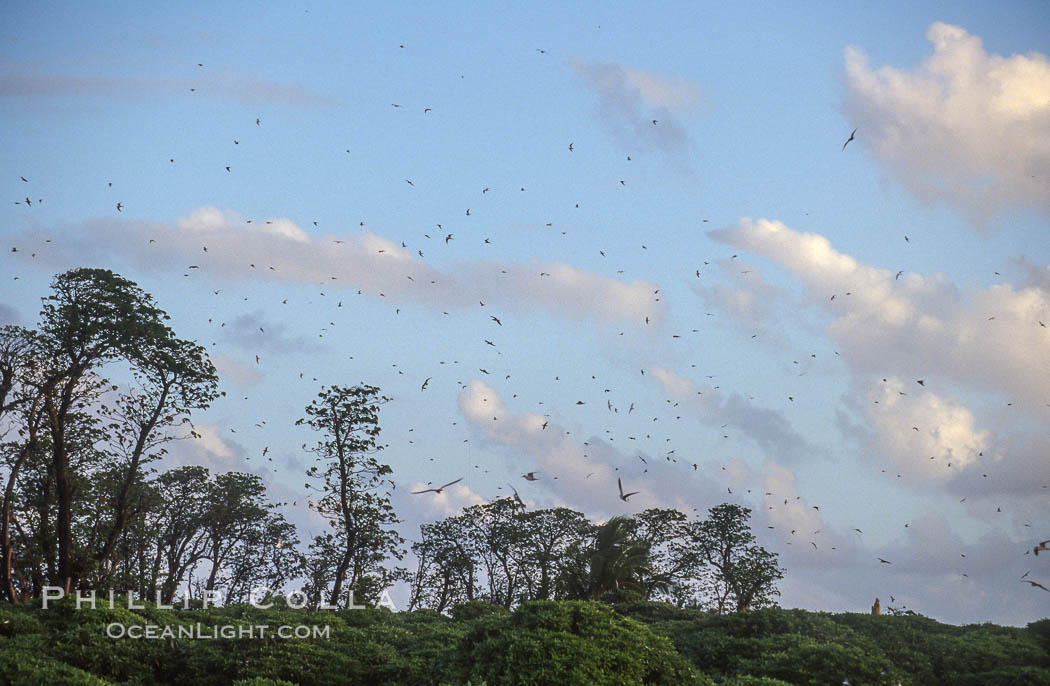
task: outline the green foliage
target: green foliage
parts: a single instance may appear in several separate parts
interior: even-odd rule
[[[811,684],[901,684],[905,686],[1033,686],[1050,683],[1050,656],[1043,646],[1045,622],[1029,628],[945,625],[925,617],[819,613],[775,608],[728,614],[676,609],[665,603],[641,602],[610,606],[590,601],[530,601],[509,612],[500,606],[475,601],[454,607],[452,618],[432,610],[396,613],[386,609],[294,610],[279,596],[267,610],[247,605],[185,610],[165,610],[147,602],[142,609],[130,609],[121,596],[112,610],[101,597],[96,609],[78,608],[69,596],[48,606],[0,604],[0,684],[219,686],[240,683],[256,686],[369,686],[501,684],[695,684],[735,686],[775,686]],[[241,638],[136,640],[106,636],[105,626],[110,625],[202,626],[207,634],[215,625],[328,626],[328,638]]]
[[[44,655],[35,650],[24,649],[0,643],[0,684],[7,686],[39,686],[43,684],[61,684],[65,686],[112,686],[113,682],[108,681]]]
[[[718,682],[718,686],[793,686],[791,683],[770,677],[758,677],[744,675],[730,677],[722,681]]]
[[[460,679],[483,679],[492,684],[552,685],[573,684],[671,684],[698,683],[695,671],[676,654],[669,641],[655,635],[642,625],[619,615],[600,603],[576,601],[563,602],[534,601],[523,604],[510,616],[492,615],[479,619],[460,643],[457,660]]]
[[[479,601],[472,601],[452,607],[451,614],[454,619],[463,621],[476,619],[480,617],[496,614],[501,615],[511,614],[507,609],[500,605]]]

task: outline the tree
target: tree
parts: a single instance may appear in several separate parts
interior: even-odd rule
[[[276,591],[303,571],[303,556],[297,549],[299,539],[294,526],[278,512],[270,512],[251,526],[230,553],[226,579],[227,603],[247,602],[253,588],[260,586]]]
[[[701,601],[703,581],[711,575],[697,546],[691,544],[689,534],[690,524],[685,514],[676,509],[650,508],[634,516],[635,535],[649,544],[649,560],[651,575],[645,581],[647,588],[647,599],[656,595],[670,600],[680,607],[687,605],[699,605]]]
[[[206,467],[194,465],[182,467],[166,472],[156,480],[163,499],[156,550],[156,566],[164,565],[160,587],[161,600],[165,603],[171,603],[184,578],[207,554],[207,519],[208,471]]]
[[[379,407],[390,399],[380,395],[378,387],[363,385],[323,389],[305,410],[307,417],[297,420],[323,435],[312,450],[318,462],[306,472],[321,482],[321,498],[311,502],[311,507],[328,520],[332,530],[316,537],[310,547],[310,591],[316,600],[327,594],[330,604],[337,605],[341,602],[345,587],[352,591],[355,602],[375,602],[397,573],[383,565],[391,558],[402,560],[404,541],[392,527],[399,522],[390,503],[390,492],[381,490],[385,484],[393,487],[393,481],[383,478],[393,472],[388,465],[379,463],[374,455],[384,448],[376,443],[380,430],[378,419]]]
[[[267,516],[267,508],[264,499],[265,487],[258,475],[236,472],[217,475],[208,486],[205,517],[206,555],[212,565],[205,587],[207,591],[215,590],[222,570],[236,548]]]
[[[13,549],[10,530],[15,487],[19,473],[28,458],[38,447],[43,417],[39,393],[37,392],[33,372],[40,366],[35,357],[38,353],[37,340],[33,332],[17,326],[0,327],[0,432],[3,439],[11,426],[19,426],[21,430],[20,442],[4,446],[4,455],[8,472],[0,513],[0,595],[6,595],[13,603],[18,601],[12,577]],[[8,421],[10,415],[21,415],[12,421]]]
[[[773,597],[780,595],[774,583],[784,576],[777,562],[777,556],[754,543],[755,538],[749,527],[750,509],[733,504],[724,503],[709,510],[709,516],[706,520],[694,523],[691,528],[692,539],[706,561],[714,569],[713,590],[717,611],[724,614],[731,606],[738,612],[774,605]]]
[[[483,576],[487,590],[482,593],[481,599],[508,609],[515,602],[521,600],[525,588],[524,571],[518,563],[518,557],[515,553],[523,541],[525,533],[517,515],[523,507],[513,498],[502,498],[495,501],[466,508],[461,516],[470,552]]]
[[[160,455],[160,445],[175,438],[170,429],[187,421],[190,410],[206,408],[216,396],[216,373],[201,346],[177,338],[164,322],[169,317],[134,283],[108,270],[79,268],[56,276],[52,283],[53,293],[44,300],[39,338],[41,353],[37,358],[46,364],[39,390],[49,433],[56,502],[57,569],[54,581],[68,592],[86,569],[86,561],[73,558],[73,478],[70,462],[69,418],[82,405],[83,384],[102,386],[97,372],[108,363],[122,359],[130,368],[131,378],[127,393],[119,394],[112,408],[102,406],[100,416],[108,420],[113,458],[120,463],[122,473],[105,533],[93,555],[92,564],[106,570],[120,533],[127,524],[132,485],[136,483],[142,463]]]
[[[516,516],[523,534],[514,552],[518,567],[524,571],[523,576],[528,600],[554,600],[563,599],[564,585],[565,561],[570,550],[579,545],[593,533],[594,528],[581,512],[562,507],[519,512]]]
[[[413,587],[408,610],[425,607],[442,613],[459,604],[474,601],[478,591],[475,560],[471,550],[465,517],[456,515],[430,524],[422,524],[420,528],[420,540],[412,544],[412,551],[417,559],[417,570],[411,582]]]
[[[607,596],[618,601],[646,599],[648,590],[645,579],[653,580],[649,557],[649,545],[634,536],[634,525],[630,518],[617,515],[598,527],[592,541],[574,551],[571,567],[566,577],[570,598],[600,600]]]

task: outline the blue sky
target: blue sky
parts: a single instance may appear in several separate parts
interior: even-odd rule
[[[108,267],[136,281],[172,315],[175,331],[208,345],[229,396],[199,418],[206,438],[172,452],[171,461],[258,472],[278,496],[300,503],[289,515],[307,533],[320,527],[303,505],[306,434],[291,425],[322,384],[371,383],[394,398],[381,415],[407,538],[423,523],[504,494],[510,481],[533,507],[567,504],[596,519],[656,506],[703,510],[727,500],[750,506],[762,544],[782,554],[783,606],[864,611],[877,595],[945,621],[1022,623],[1046,616],[1048,596],[1017,581],[1024,572],[1050,583],[1050,567],[1023,553],[1050,533],[1050,328],[1050,187],[1050,9],[1034,1],[994,7],[981,3],[659,5],[642,11],[629,5],[417,6],[194,4],[157,9],[111,3],[40,3],[18,12],[5,8],[0,51],[0,141],[3,145],[0,318],[31,326],[52,275],[75,266]],[[416,485],[465,477],[441,497],[407,495]],[[641,493],[625,505],[615,495],[617,477]]]

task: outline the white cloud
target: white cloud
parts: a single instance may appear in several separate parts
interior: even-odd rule
[[[364,295],[444,309],[474,306],[480,300],[513,312],[539,307],[566,318],[632,322],[644,327],[646,318],[658,325],[666,313],[666,302],[654,294],[659,287],[648,281],[622,281],[560,263],[514,264],[494,262],[461,262],[448,272],[435,270],[398,243],[366,231],[349,236],[311,235],[289,219],[249,220],[232,211],[203,206],[171,225],[125,220],[95,220],[79,231],[67,231],[63,241],[48,244],[39,252],[37,262],[61,268],[93,261],[111,265],[115,257],[126,259],[141,269],[178,269],[188,276],[203,275],[218,279],[251,279],[318,284],[329,290],[360,290]]]
[[[912,191],[925,200],[945,202],[963,209],[981,226],[994,213],[1017,206],[1032,207],[1050,216],[1050,195],[1045,191],[1050,172],[1050,60],[1040,52],[1006,57],[986,53],[979,38],[968,34],[963,28],[938,22],[931,25],[926,34],[935,52],[911,71],[887,66],[872,70],[864,53],[854,45],[845,51],[847,87],[846,109],[858,131],[857,140],[870,147],[876,157],[888,165]]]
[[[1050,329],[1039,325],[1050,321],[1050,292],[1037,283],[1015,287],[1007,283],[961,291],[942,275],[902,274],[864,264],[834,249],[824,236],[794,231],[778,221],[743,219],[734,227],[708,233],[716,240],[773,260],[788,269],[801,283],[805,301],[831,318],[827,331],[853,374],[852,389],[844,400],[862,420],[858,427],[843,419],[843,431],[863,434],[862,452],[871,459],[884,461],[898,473],[916,478],[915,487],[934,482],[959,492],[1030,494],[1050,479],[1050,468],[1045,459],[1045,442],[1038,439],[1048,423],[1046,388],[1050,387],[1050,368],[1045,365]]]
[[[865,413],[878,453],[886,458],[905,477],[920,477],[948,480],[970,467],[981,466],[980,454],[989,449],[992,432],[976,428],[973,414],[967,407],[892,376],[868,394]]]
[[[433,493],[414,494],[413,492],[436,487],[417,480],[398,490],[395,503],[398,511],[405,520],[413,523],[420,522],[430,522],[461,514],[463,509],[489,501],[472,490],[467,484],[460,482],[443,490],[441,494]]]
[[[926,379],[933,391],[951,381],[983,390],[1003,393],[1025,412],[1037,412],[1046,403],[1045,390],[1050,384],[1050,370],[1044,362],[1050,331],[1038,322],[1050,323],[1050,291],[1035,284],[1015,288],[1007,283],[962,293],[941,274],[929,276],[913,273],[898,275],[891,270],[869,266],[835,250],[823,235],[794,231],[779,221],[743,219],[731,228],[708,232],[713,239],[762,256],[783,265],[801,281],[807,301],[833,317],[828,330],[852,368],[861,375],[881,378],[891,374],[907,379]]]

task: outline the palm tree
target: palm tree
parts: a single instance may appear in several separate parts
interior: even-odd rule
[[[621,599],[647,598],[650,591],[660,586],[660,580],[654,578],[649,562],[649,544],[634,537],[634,522],[630,518],[619,516],[611,519],[597,529],[593,543],[577,553],[567,586],[570,594],[583,599],[600,600],[607,594],[614,594]]]

